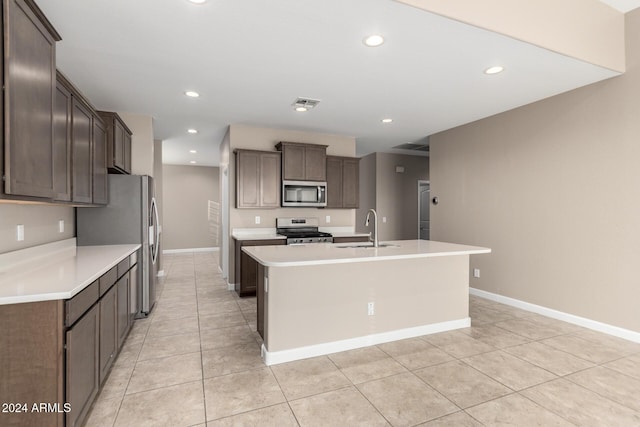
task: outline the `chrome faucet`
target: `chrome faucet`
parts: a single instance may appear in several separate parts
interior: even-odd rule
[[[365,222],[365,226],[369,227],[370,218],[370,214],[373,213],[374,218],[374,222],[373,239],[370,232],[369,240],[373,242],[373,247],[377,248],[379,246],[378,233],[378,220],[376,211],[373,209],[369,209],[368,213],[367,214]]]

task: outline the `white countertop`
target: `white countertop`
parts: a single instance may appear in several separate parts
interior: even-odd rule
[[[243,247],[244,251],[263,265],[269,267],[280,267],[363,262],[458,255],[484,254],[492,251],[488,248],[425,240],[399,240],[379,243],[394,245],[389,247],[353,247],[364,243],[347,243],[335,244],[323,243],[296,245]]]
[[[61,242],[0,255],[0,305],[8,304],[66,299],[71,298],[139,248],[139,244],[93,246],[75,246],[75,238]]]

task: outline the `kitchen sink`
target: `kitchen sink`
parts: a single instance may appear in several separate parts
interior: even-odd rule
[[[338,248],[373,248],[375,249],[372,243],[367,243],[369,244],[348,245],[342,246],[335,246]],[[382,244],[379,244],[378,248],[393,247],[399,247],[399,245],[380,243]]]

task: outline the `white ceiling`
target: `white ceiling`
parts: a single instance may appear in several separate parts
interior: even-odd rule
[[[183,165],[195,158],[199,165],[218,165],[218,146],[230,123],[356,136],[358,156],[375,151],[389,151],[391,146],[423,139],[430,134],[614,76],[615,72],[389,0],[210,0],[203,5],[194,5],[185,0],[45,0],[38,3],[63,38],[57,49],[58,66],[99,109],[143,114],[154,116],[154,138],[163,140],[163,162]],[[298,97],[321,99],[319,106],[306,113],[296,113],[290,105]],[[366,48],[361,40],[373,32],[384,35],[387,41],[379,48]],[[637,7],[639,0],[606,0],[623,11]],[[505,65],[505,72],[492,76],[485,75],[482,70],[495,64]],[[185,90],[199,91],[201,97],[193,100],[182,95]],[[198,135],[186,134],[187,127],[199,129]],[[392,124],[381,124],[381,118],[394,118]]]

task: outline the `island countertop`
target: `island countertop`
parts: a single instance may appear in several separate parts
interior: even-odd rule
[[[139,244],[108,245],[100,246],[75,246],[75,238],[64,241],[0,255],[0,305],[51,300],[70,299],[121,261],[141,247]]]
[[[487,248],[427,240],[399,240],[393,241],[380,242],[381,245],[390,245],[385,247],[361,247],[363,243],[344,243],[340,244],[322,243],[294,245],[244,247],[241,249],[261,264],[268,267],[277,267],[298,266],[379,261],[418,258],[480,254],[490,253],[491,249]]]

